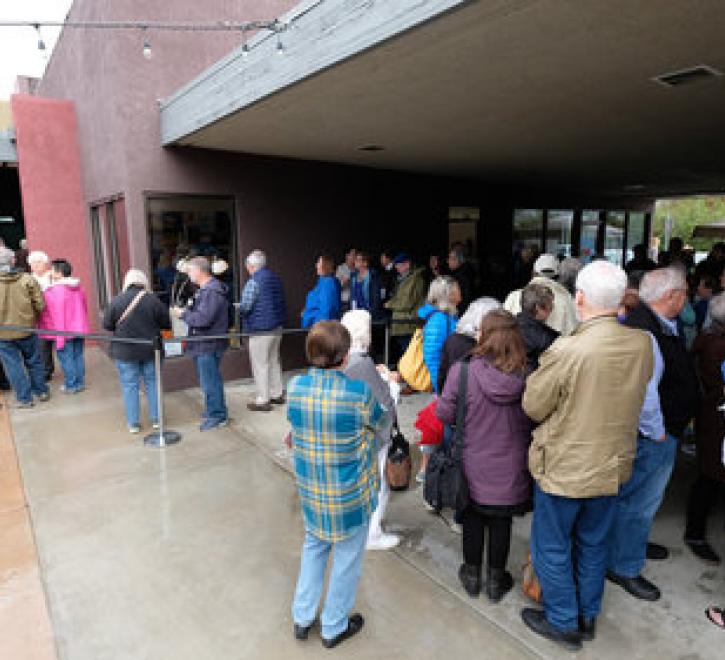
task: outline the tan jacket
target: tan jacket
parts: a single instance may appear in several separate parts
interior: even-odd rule
[[[554,295],[554,305],[551,313],[546,322],[548,326],[565,336],[571,334],[578,325],[575,308],[572,296],[564,286],[553,280],[546,277],[537,276],[531,279],[531,283],[543,284],[549,288]],[[521,299],[522,289],[510,293],[504,303],[504,309],[516,316],[521,312]]]
[[[45,306],[44,298],[38,283],[31,275],[23,272],[12,271],[0,273],[0,325],[14,325],[28,327],[34,327]],[[19,339],[29,336],[28,332],[6,331],[0,331],[0,340],[10,340]]]
[[[540,424],[534,432],[529,454],[529,470],[543,491],[550,494],[576,498],[616,495],[621,485],[629,479],[635,454],[639,418],[648,382],[653,372],[653,353],[651,339],[647,333],[622,326],[615,317],[600,317],[581,324],[570,337],[559,338],[541,357],[539,369],[528,378],[522,406],[529,417]]]

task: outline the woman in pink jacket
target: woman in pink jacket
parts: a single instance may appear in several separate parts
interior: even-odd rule
[[[77,278],[71,278],[72,268],[67,260],[59,259],[52,262],[52,280],[50,285],[44,292],[46,306],[38,323],[39,329],[51,329],[70,332],[86,333],[90,332],[86,296]],[[49,335],[42,338],[55,340],[57,356],[64,374],[64,384],[60,390],[68,394],[75,394],[85,390],[84,339]]]

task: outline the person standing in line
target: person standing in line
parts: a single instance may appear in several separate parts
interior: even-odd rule
[[[627,326],[649,332],[655,340],[653,346],[656,366],[663,369],[654,400],[655,411],[640,421],[636,456],[631,477],[619,493],[615,522],[610,535],[610,552],[607,578],[636,598],[649,601],[659,600],[661,594],[659,588],[640,574],[647,560],[665,560],[669,553],[666,547],[648,541],[652,523],[661,503],[673,470],[679,440],[697,411],[699,402],[699,386],[692,359],[685,347],[684,338],[678,334],[677,318],[687,300],[687,286],[684,271],[678,265],[646,272],[640,284],[640,303],[623,321]]]
[[[370,267],[370,255],[363,251],[357,251],[355,261],[355,269],[352,274],[350,284],[350,309],[360,309],[368,311],[371,315],[373,322],[381,319],[383,315],[381,299],[381,283],[378,273]]]
[[[190,279],[198,288],[186,309],[177,307],[172,309],[172,314],[186,323],[189,329],[189,337],[219,336],[227,334],[229,327],[229,305],[227,295],[227,287],[212,275],[210,261],[205,257],[194,257],[187,262],[187,272]],[[220,369],[222,359],[228,344],[228,339],[211,339],[199,341],[188,341],[187,352],[194,360],[205,402],[200,431],[206,431],[228,425],[228,412],[225,400],[223,380]]]
[[[375,433],[384,413],[366,382],[349,378],[343,372],[347,364],[351,340],[349,332],[339,321],[323,321],[316,323],[306,338],[306,355],[311,367],[307,374],[294,377],[288,385],[288,420],[291,426],[288,442],[293,451],[293,462],[305,527],[300,569],[292,606],[295,639],[305,641],[317,617],[329,556],[333,556],[326,600],[320,616],[322,644],[331,649],[356,634],[363,628],[364,620],[360,613],[351,614],[361,573],[371,516],[376,509],[379,486]]]
[[[582,640],[594,640],[605,585],[610,531],[617,515],[617,493],[631,476],[638,420],[653,369],[652,341],[646,333],[622,326],[616,316],[628,282],[624,270],[607,261],[594,261],[583,268],[577,278],[575,304],[580,324],[571,336],[558,339],[541,357],[539,368],[527,378],[522,409],[537,425],[529,452],[529,468],[534,480],[534,509],[531,533],[531,558],[542,589],[544,610],[529,608],[522,610],[522,620],[533,632],[575,651],[581,648]],[[624,369],[612,365],[627,365]]]
[[[30,269],[28,261],[29,253],[27,246],[28,244],[26,239],[21,239],[19,242],[19,249],[15,253],[15,268],[24,272],[30,272]]]
[[[257,397],[246,405],[250,411],[267,412],[272,411],[272,404],[280,405],[285,403],[285,399],[280,354],[282,338],[282,330],[286,322],[286,309],[283,284],[280,278],[267,267],[267,258],[262,250],[253,250],[246,259],[246,267],[250,277],[243,289],[240,306],[244,332],[249,333],[249,355]]]
[[[33,397],[37,397],[40,402],[49,401],[50,394],[45,378],[44,368],[39,352],[37,335],[23,331],[11,330],[0,330],[0,360],[7,378],[15,393],[19,408],[32,408],[34,404]],[[0,325],[12,325],[31,328],[36,324],[45,307],[45,303],[41,289],[35,279],[26,273],[15,270],[14,265],[15,256],[12,250],[0,246]]]
[[[523,289],[521,299],[522,312],[517,316],[517,322],[522,335],[527,355],[528,368],[531,373],[538,368],[540,355],[559,337],[559,333],[546,325],[546,321],[551,313],[554,303],[554,295],[548,286],[537,283],[530,283]]]
[[[341,286],[339,280],[333,275],[334,261],[327,255],[321,255],[316,262],[316,272],[318,276],[317,284],[307,295],[305,307],[302,313],[302,328],[309,328],[321,320],[339,320],[341,316]]]
[[[397,344],[399,358],[406,351],[417,326],[417,312],[425,300],[427,289],[424,268],[414,268],[409,253],[400,253],[395,258],[393,263],[398,275],[396,286],[391,297],[384,307],[392,312],[392,323],[390,334]]]
[[[464,562],[459,569],[459,579],[470,597],[478,597],[482,588],[482,566],[485,530],[489,531],[485,587],[489,600],[497,604],[513,586],[513,578],[506,568],[510,548],[512,520],[514,515],[522,515],[531,510],[531,478],[527,469],[527,453],[530,441],[531,424],[521,408],[526,374],[526,355],[520,332],[513,316],[502,310],[492,310],[480,321],[480,337],[471,358],[465,402],[465,422],[463,434],[463,467],[469,492],[469,502],[463,511],[463,548]],[[436,414],[443,423],[452,425],[456,423],[461,365],[460,361],[451,368],[442,395],[438,400]]]
[[[472,265],[467,260],[462,246],[458,245],[451,248],[448,257],[447,263],[451,274],[458,284],[461,295],[461,299],[458,305],[459,314],[463,314],[474,297],[476,272]]]
[[[123,291],[112,300],[104,312],[103,327],[120,339],[138,339],[155,340],[161,337],[161,331],[171,329],[171,321],[168,307],[151,292],[148,279],[143,271],[131,268],[124,277]],[[137,434],[141,432],[140,413],[140,386],[143,381],[147,400],[150,422],[153,429],[159,429],[159,422],[154,349],[151,345],[111,342],[110,355],[115,360],[122,389],[128,429],[131,434]]]
[[[389,300],[394,290],[396,282],[396,273],[394,265],[394,253],[388,250],[384,250],[380,255],[381,275],[380,273],[381,285],[380,296],[383,304]]]
[[[345,257],[343,263],[339,264],[336,270],[335,275],[340,283],[341,289],[341,298],[342,312],[349,310],[351,307],[351,280],[355,271],[355,267],[357,251],[355,248],[350,248],[345,253]]]
[[[47,254],[41,251],[31,251],[28,257],[28,262],[32,276],[34,277],[43,292],[52,282],[52,274],[50,264],[50,260]],[[51,380],[55,370],[53,353],[54,341],[40,338],[39,341],[39,348],[45,371],[46,383]]]
[[[38,323],[38,329],[55,330],[87,334],[90,330],[86,295],[78,279],[72,277],[72,266],[67,260],[57,259],[52,262],[52,283],[43,293],[46,305]],[[44,335],[42,339],[48,339],[55,342],[56,353],[63,372],[64,380],[60,390],[66,394],[77,394],[85,390],[85,369],[84,350],[85,338],[75,337]]]

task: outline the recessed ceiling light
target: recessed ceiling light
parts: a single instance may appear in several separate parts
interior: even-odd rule
[[[377,152],[384,151],[385,147],[381,145],[373,144],[369,144],[363,145],[357,147],[357,151],[372,152]]]

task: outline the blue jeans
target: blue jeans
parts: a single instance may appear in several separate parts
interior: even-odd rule
[[[21,339],[11,340],[0,340],[0,357],[6,376],[14,391],[18,400],[22,403],[31,403],[34,395],[38,396],[49,392],[45,379],[45,369],[40,355],[39,340],[35,334]]]
[[[322,637],[329,640],[335,637],[347,629],[349,615],[354,605],[368,536],[368,526],[366,523],[350,537],[342,541],[334,543],[323,541],[310,532],[306,532],[302,550],[300,571],[292,608],[293,622],[302,626],[309,626],[314,622],[320,602],[329,555],[333,551],[333,560],[325,603],[321,616]]]
[[[62,349],[56,349],[56,353],[64,375],[64,384],[67,391],[76,391],[85,388],[84,340],[81,338],[75,338],[73,339],[67,339]]]
[[[143,381],[149,408],[150,421],[154,423],[158,422],[158,406],[156,382],[156,376],[154,360],[140,361],[123,361],[117,360],[116,363],[123,392],[123,397],[126,414],[127,423],[129,427],[138,426],[140,422],[140,383]]]
[[[595,618],[600,614],[607,565],[608,537],[616,512],[616,495],[590,498],[568,498],[544,493],[536,483],[534,489],[534,510],[531,534],[531,546],[532,560],[542,588],[544,607],[548,623],[564,633],[578,630],[578,617]]]
[[[673,470],[677,449],[677,440],[668,434],[666,440],[659,442],[640,436],[637,442],[637,451],[630,480],[621,487],[617,503],[617,513],[610,537],[609,558],[609,569],[618,575],[631,578],[639,576],[646,562],[646,548],[653,521],[662,500]]]
[[[202,419],[216,421],[223,421],[227,419],[228,415],[224,394],[223,381],[220,370],[220,364],[224,353],[223,349],[214,352],[198,354],[193,357],[196,367],[200,385],[205,397],[205,405]]]

